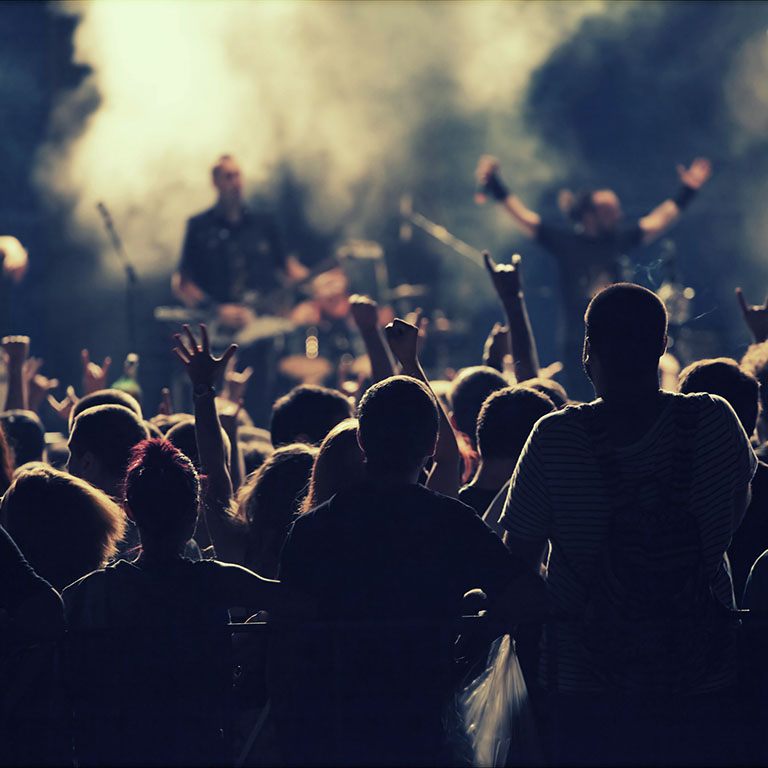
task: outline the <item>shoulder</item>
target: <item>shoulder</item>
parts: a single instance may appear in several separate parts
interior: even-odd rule
[[[212,207],[189,217],[187,221],[187,225],[189,229],[197,229],[211,224],[215,217],[215,208]]]
[[[538,439],[555,438],[561,435],[583,432],[585,422],[600,409],[601,401],[597,400],[589,403],[581,403],[569,405],[562,409],[547,414],[537,421],[532,431],[531,435]]]
[[[738,418],[730,404],[722,397],[716,394],[704,393],[678,394],[670,394],[676,407],[680,410],[686,411],[701,418],[707,418],[738,422]]]

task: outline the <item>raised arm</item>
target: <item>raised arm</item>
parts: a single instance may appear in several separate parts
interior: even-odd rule
[[[519,228],[528,237],[535,238],[541,221],[539,214],[527,208],[517,196],[511,193],[501,179],[499,160],[492,156],[484,155],[479,159],[475,174],[478,186],[477,201],[484,202],[489,195],[508,212]]]
[[[539,373],[539,364],[535,341],[528,314],[521,283],[521,259],[518,253],[514,255],[511,264],[497,265],[487,251],[483,252],[484,261],[494,287],[504,309],[508,325],[515,377],[518,382],[537,377]]]
[[[24,377],[24,368],[28,357],[30,341],[29,336],[3,336],[2,343],[2,348],[6,358],[7,366],[8,385],[4,410],[22,409],[27,411],[28,407],[27,389]]]
[[[688,168],[678,164],[677,171],[682,185],[674,198],[667,199],[639,221],[639,225],[643,233],[643,243],[647,244],[656,239],[678,220],[682,212],[711,175],[711,165],[709,160],[705,158],[696,158]]]
[[[749,329],[755,344],[760,344],[768,339],[768,295],[763,305],[748,305],[745,300],[741,287],[735,289],[737,297],[746,324]]]
[[[457,441],[449,420],[438,398],[437,399],[439,410],[439,428],[433,466],[426,483],[427,487],[448,496],[457,497],[460,483],[459,462],[460,456]],[[402,373],[422,381],[429,387],[429,383],[418,359],[418,328],[397,318],[385,328],[386,337],[392,352],[402,365]]]
[[[349,298],[351,314],[363,340],[370,361],[373,383],[380,381],[394,374],[394,365],[384,341],[379,324],[378,305],[370,297],[354,294]]]
[[[206,476],[207,481],[202,500],[204,519],[219,559],[231,562],[242,562],[245,549],[245,536],[229,515],[229,510],[233,494],[232,486],[227,464],[223,438],[215,403],[215,385],[223,375],[227,362],[237,349],[236,345],[231,345],[220,359],[212,356],[206,326],[200,324],[201,344],[197,343],[188,326],[183,326],[186,340],[176,333],[174,337],[178,345],[172,350],[184,365],[193,388],[196,438],[201,471]]]

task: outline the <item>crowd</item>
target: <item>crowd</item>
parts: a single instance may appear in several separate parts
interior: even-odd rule
[[[486,254],[485,265],[508,322],[494,328],[477,362],[448,381],[429,381],[418,359],[428,334],[423,323],[397,319],[382,328],[372,300],[353,296],[351,313],[371,359],[371,377],[354,392],[301,384],[273,403],[269,431],[254,427],[242,404],[252,371],[237,372],[234,344],[219,358],[211,352],[207,329],[183,327],[172,350],[192,385],[194,413],[175,412],[166,394],[156,415],[124,389],[108,387],[107,370],[83,354],[83,395],[55,401],[24,336],[3,338],[9,385],[0,423],[0,760],[3,764],[164,765],[732,764],[765,762],[766,671],[762,626],[768,607],[768,307],[739,303],[754,342],[742,359],[700,360],[681,370],[677,382],[660,384],[660,360],[666,356],[667,313],[657,295],[637,285],[617,282],[595,293],[585,314],[582,362],[597,399],[577,402],[539,364],[520,279],[520,259],[499,266]],[[47,448],[37,410],[47,395],[66,425],[67,451]]]

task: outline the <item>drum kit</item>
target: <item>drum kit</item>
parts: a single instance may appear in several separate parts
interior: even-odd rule
[[[394,306],[400,315],[410,311],[428,292],[428,286],[403,284],[389,290],[384,251],[378,243],[361,240],[351,240],[338,248],[334,257],[321,263],[305,278],[292,286],[295,293],[303,293],[303,298],[282,314],[258,314],[248,302],[243,303],[236,325],[214,307],[202,309],[179,306],[157,306],[154,311],[154,319],[175,332],[184,324],[206,323],[213,352],[220,353],[232,342],[245,349],[260,342],[270,341],[278,351],[278,371],[291,385],[337,383],[333,377],[341,369],[351,376],[363,377],[369,369],[369,364],[355,332],[349,301],[351,293],[364,293],[378,300],[381,305]]]

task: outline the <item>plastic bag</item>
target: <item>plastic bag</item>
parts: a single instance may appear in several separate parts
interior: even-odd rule
[[[510,635],[503,635],[491,644],[485,670],[460,690],[455,699],[457,726],[464,733],[462,756],[475,766],[502,766],[520,764],[528,765],[542,762],[540,746],[528,700],[527,688]]]

